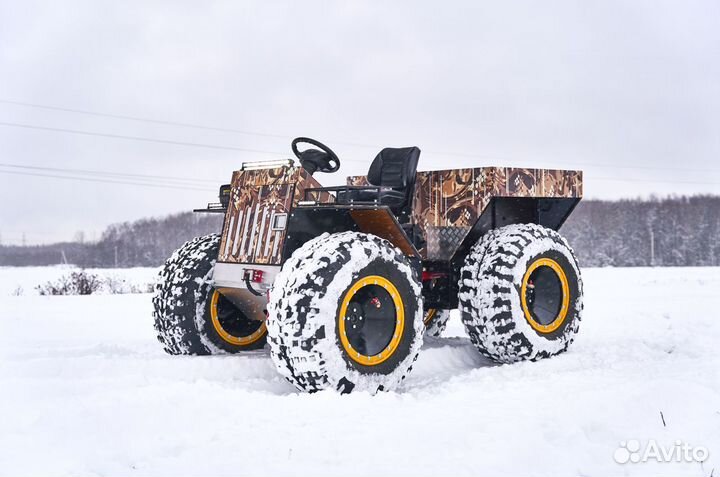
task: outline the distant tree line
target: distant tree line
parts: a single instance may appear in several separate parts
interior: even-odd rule
[[[561,230],[575,250],[582,266],[720,266],[720,196],[694,196],[611,201],[585,200],[580,203]],[[0,266],[52,265],[66,262],[85,267],[113,267],[160,266],[184,241],[197,236],[220,231],[222,223],[221,214],[202,214],[183,213],[161,218],[152,218],[109,226],[96,243],[72,242],[38,246],[0,246]]]
[[[695,196],[688,197],[653,198],[645,200],[596,201],[592,200],[582,201],[561,230],[575,250],[582,266],[720,266],[720,196]]]
[[[188,212],[176,214],[161,218],[151,218],[111,225],[102,234],[98,241],[81,243],[73,242],[34,246],[0,246],[0,266],[36,266],[67,263],[89,268],[123,268],[141,266],[159,266],[178,248],[186,241],[194,237],[220,231],[222,224],[222,214],[196,214]]]

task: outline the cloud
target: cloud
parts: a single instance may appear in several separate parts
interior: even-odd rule
[[[716,23],[720,7],[716,2],[535,2],[258,2],[5,2],[0,8],[0,49],[1,99],[6,99],[272,133],[287,139],[216,132],[107,119],[0,104],[0,121],[13,122],[289,152],[289,141],[296,135],[310,135],[329,142],[346,161],[341,174],[363,173],[376,151],[373,147],[355,147],[344,144],[417,145],[423,149],[422,168],[499,164],[572,167],[576,163],[587,171],[588,193],[597,198],[656,193],[720,192],[719,152],[720,96],[720,36]],[[22,207],[3,207],[0,220],[4,241],[17,240],[24,230],[32,241],[70,239],[77,230],[98,231],[111,222],[190,209],[212,199],[212,193],[86,183],[1,174],[0,201],[14,205],[22,198]],[[208,178],[223,182],[250,154],[136,142],[0,127],[0,162]],[[326,184],[342,182],[339,175],[319,178]],[[478,155],[471,158],[450,153]]]

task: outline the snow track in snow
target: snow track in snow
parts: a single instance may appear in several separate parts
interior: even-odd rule
[[[720,322],[715,311],[720,281],[719,268],[666,269],[583,269],[586,299],[582,330],[568,353],[545,360],[500,366],[479,355],[464,333],[457,313],[453,313],[443,338],[426,340],[416,364],[396,393],[338,395],[331,391],[311,395],[299,393],[276,372],[267,349],[236,356],[172,356],[164,354],[152,327],[150,294],[70,297],[0,296],[0,475],[368,475],[571,475],[709,475],[720,468]],[[666,446],[678,440],[710,449],[710,461],[703,463],[617,464],[612,457],[621,440],[651,438]],[[13,269],[0,269],[0,285],[12,291]]]

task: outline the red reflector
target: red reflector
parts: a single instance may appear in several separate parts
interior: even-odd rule
[[[440,272],[423,271],[422,274],[422,281],[426,281],[438,278],[446,277],[448,273]]]
[[[246,269],[245,272],[245,277],[251,281],[257,283],[263,283],[264,273],[262,270],[252,269]]]

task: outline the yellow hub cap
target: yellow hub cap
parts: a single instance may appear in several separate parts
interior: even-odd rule
[[[397,349],[401,341],[405,325],[404,305],[399,292],[392,282],[381,276],[373,275],[362,278],[354,283],[344,296],[342,300],[338,316],[338,326],[341,344],[349,357],[358,363],[367,366],[379,365],[391,357]],[[349,309],[354,297],[362,290],[371,286],[381,287],[389,296],[394,307],[394,330],[388,344],[380,351],[372,355],[366,355],[354,348],[350,341],[346,327],[346,322],[349,318]],[[378,298],[374,297],[367,303],[379,307],[380,302]]]
[[[548,258],[541,258],[531,263],[524,275],[521,287],[521,304],[526,319],[532,328],[541,333],[551,333],[557,330],[564,323],[569,311],[570,296],[568,279],[562,267],[555,260]],[[528,290],[536,285],[530,280],[533,273],[542,267],[546,267],[553,271],[559,283],[562,296],[559,305],[559,310],[548,324],[543,324],[538,321],[531,310],[531,304],[528,300]]]
[[[263,338],[267,332],[266,322],[262,322],[258,329],[248,335],[242,336],[235,336],[228,332],[222,325],[219,318],[218,306],[221,295],[219,291],[215,290],[211,298],[210,309],[211,319],[213,327],[221,338],[228,343],[237,346],[245,346],[253,344]]]

